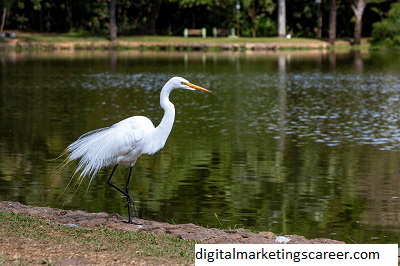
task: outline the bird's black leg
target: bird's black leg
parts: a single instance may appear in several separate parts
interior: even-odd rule
[[[117,190],[127,197],[128,201],[128,210],[129,218],[128,222],[132,224],[131,215],[130,207],[132,204],[136,212],[136,217],[138,217],[135,204],[132,198],[129,194],[128,192],[130,176],[131,176],[132,166],[129,173],[129,175],[127,185],[127,192],[125,192],[121,189],[116,186],[112,183],[111,178],[114,173],[116,168],[117,168],[118,164],[116,164],[112,171],[110,176],[107,182],[109,185]]]
[[[131,215],[131,208],[132,204],[135,211],[136,217],[139,218],[137,210],[134,202],[132,197],[130,196],[128,197],[127,198],[128,211]],[[132,170],[133,166],[130,167],[130,168],[128,177],[126,185],[126,192],[129,196],[129,186]]]

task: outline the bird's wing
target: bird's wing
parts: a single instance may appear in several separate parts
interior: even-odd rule
[[[115,163],[117,157],[125,155],[136,148],[140,143],[145,133],[154,127],[150,120],[144,117],[136,116],[124,120],[110,127],[100,129],[89,132],[83,135],[68,147],[69,157],[70,160],[81,158],[76,171],[82,170],[81,177],[88,175],[92,178],[95,176],[102,167]]]

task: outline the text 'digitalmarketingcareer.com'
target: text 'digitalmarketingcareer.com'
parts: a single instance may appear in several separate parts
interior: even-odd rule
[[[195,260],[196,266],[201,265],[243,265],[247,266],[260,265],[331,265],[337,266],[340,262],[340,266],[351,265],[377,265],[398,266],[398,244],[288,244],[284,245],[280,244],[195,244]]]

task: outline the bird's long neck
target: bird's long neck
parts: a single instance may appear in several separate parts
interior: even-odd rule
[[[175,110],[174,106],[169,100],[169,95],[172,90],[171,87],[167,86],[168,82],[163,88],[160,95],[160,105],[164,110],[164,115],[159,125],[157,126],[156,131],[165,133],[161,135],[165,136],[165,141],[172,129],[174,121],[175,115]]]

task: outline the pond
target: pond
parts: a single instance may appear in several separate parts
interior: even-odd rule
[[[354,243],[399,243],[400,229],[400,52],[328,52],[324,51],[239,53],[104,51],[2,53],[0,69],[0,200],[17,201],[24,204],[96,212],[118,213],[127,217],[126,198],[105,183],[113,167],[102,170],[90,184],[87,177],[80,185],[69,181],[77,164],[56,171],[66,156],[58,158],[66,147],[86,132],[111,125],[130,116],[145,115],[157,126],[164,113],[159,106],[159,94],[163,85],[173,76],[181,76],[193,83],[211,90],[213,94],[197,91],[176,90],[169,95],[176,108],[176,122],[164,148],[153,156],[145,155],[139,158],[133,170],[130,190],[141,218],[173,223],[193,223],[207,227],[240,228],[303,235],[308,238],[324,237]],[[124,187],[129,169],[120,165],[112,179],[117,186]]]

